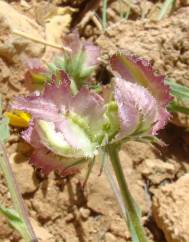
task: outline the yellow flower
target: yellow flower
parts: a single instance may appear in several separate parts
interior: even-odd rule
[[[21,111],[16,111],[12,112],[5,112],[5,114],[4,114],[9,120],[9,124],[13,126],[20,127],[28,127],[29,125],[29,124],[31,117],[29,114]]]

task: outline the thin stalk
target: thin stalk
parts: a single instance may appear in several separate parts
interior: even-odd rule
[[[28,214],[22,198],[13,172],[12,171],[8,156],[7,155],[4,145],[0,142],[0,165],[3,173],[6,179],[9,191],[11,195],[12,200],[14,205],[14,207],[25,225],[25,230],[22,234],[25,241],[28,242],[37,242],[38,240],[35,235],[30,222],[28,218]]]
[[[39,39],[32,36],[24,32],[16,30],[15,29],[12,33],[16,35],[20,36],[26,39],[28,39],[32,41],[40,44],[44,44],[46,46],[50,46],[50,47],[65,51],[69,52],[73,51],[70,48],[62,46],[63,45],[59,45],[54,43],[50,43],[42,39]]]
[[[122,0],[119,0],[119,7],[120,17],[123,18],[124,16],[124,10],[123,12],[124,8],[122,6]]]
[[[103,29],[105,30],[107,26],[107,0],[103,0],[102,7],[102,21]]]
[[[86,185],[90,176],[90,175],[95,163],[95,158],[93,158],[90,162],[88,166],[87,172],[85,178],[85,179],[83,183],[83,187],[84,189]]]
[[[111,161],[112,165],[119,187],[123,200],[128,219],[128,225],[132,224],[132,228],[131,230],[131,226],[127,226],[130,228],[132,237],[136,237],[137,236],[137,240],[134,241],[144,242],[148,242],[147,241],[141,222],[137,213],[136,206],[128,188],[124,175],[123,170],[120,163],[120,159],[119,159],[117,146],[113,144],[108,146],[108,151]],[[133,235],[133,230],[136,235]]]
[[[120,192],[115,181],[110,168],[109,165],[108,161],[104,164],[105,168],[104,166],[104,172],[112,189],[116,199],[119,206],[120,211],[124,219],[127,221],[127,216],[124,205],[123,200],[120,194]]]
[[[164,2],[159,14],[158,18],[157,19],[157,20],[161,20],[166,14],[173,5],[175,1],[176,0],[165,0],[165,2]]]
[[[183,105],[180,105],[175,102],[173,102],[169,104],[168,110],[171,112],[179,112],[184,114],[189,115],[189,108]]]
[[[129,16],[131,12],[131,7],[129,7],[126,14],[124,18],[126,20],[128,20]]]

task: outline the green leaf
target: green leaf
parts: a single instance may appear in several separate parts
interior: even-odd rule
[[[18,214],[14,209],[10,208],[6,208],[1,205],[0,206],[0,214],[4,215],[8,220],[12,227],[14,227],[23,237],[23,235],[25,232],[25,225],[21,219]]]
[[[187,107],[186,101],[188,101],[189,99],[189,87],[183,86],[185,85],[178,84],[172,80],[166,80],[166,84],[170,86],[171,92],[171,94],[175,97],[173,101],[169,104],[168,109],[171,112],[179,112],[184,114],[189,115],[189,107]]]
[[[139,141],[146,143],[144,142],[148,142],[156,144],[162,146],[166,145],[165,144],[162,140],[155,136],[150,135],[148,136],[144,136],[140,138],[140,137],[136,140]]]
[[[10,135],[9,131],[9,127],[8,125],[9,121],[8,118],[4,117],[6,118],[2,118],[0,121],[0,141],[4,143],[7,142],[8,139]]]
[[[102,22],[103,30],[106,30],[107,24],[107,0],[103,0],[102,3]]]
[[[163,4],[158,17],[157,20],[161,20],[162,18],[166,16],[167,12],[168,14],[170,10],[171,10],[175,3],[175,0],[165,0]]]
[[[118,131],[120,127],[119,126],[119,121],[117,113],[118,113],[118,109],[117,104],[113,101],[111,102],[109,102],[106,106],[106,114],[105,112],[106,119],[106,123],[105,123],[103,128],[106,133],[108,133],[109,137],[109,141],[110,140],[114,137],[115,137],[115,136]]]
[[[0,94],[0,118],[2,114],[2,99]]]
[[[8,139],[10,135],[9,131],[9,127],[8,125],[9,121],[8,118],[4,117],[2,117],[2,100],[0,95],[0,141],[4,143],[7,142]]]
[[[53,63],[49,63],[48,66],[48,67],[51,73],[52,72],[54,74],[55,74],[57,70],[57,66]]]
[[[85,177],[83,184],[83,187],[85,187],[89,178],[95,163],[95,157],[90,161],[89,162],[88,167]]]
[[[174,102],[170,104],[168,108],[169,111],[172,112],[179,112],[184,114],[189,115],[189,108],[184,106],[185,105],[180,105],[175,102]]]
[[[189,87],[183,86],[185,85],[178,84],[175,82],[171,80],[166,80],[166,84],[168,84],[170,86],[171,92],[174,97],[177,97],[183,99],[189,99]]]

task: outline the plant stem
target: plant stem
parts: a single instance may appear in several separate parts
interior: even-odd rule
[[[138,240],[134,240],[136,241],[143,242],[147,242],[147,240],[145,236],[144,230],[141,223],[140,219],[137,213],[136,206],[132,197],[129,191],[128,186],[125,179],[122,167],[121,168],[120,160],[118,154],[118,147],[114,144],[112,144],[108,146],[108,151],[111,161],[112,165],[120,190],[124,204],[128,219],[128,225],[132,224],[132,228],[133,228],[131,232],[132,237],[137,237]],[[131,226],[128,226],[130,230],[131,230]],[[133,229],[134,231],[135,235],[137,236],[133,235]]]
[[[103,29],[105,30],[107,26],[107,0],[103,0],[103,1],[102,5],[103,3],[102,8],[102,21]]]
[[[109,161],[105,162],[104,167],[104,172],[106,176],[111,187],[116,199],[117,199],[118,204],[120,209],[120,211],[124,219],[127,221],[127,216],[125,208],[122,197],[121,196],[119,189],[117,186],[117,185],[116,181],[115,181],[111,170],[109,166],[109,162],[107,162]]]
[[[164,2],[159,14],[158,18],[156,19],[160,21],[168,12],[170,8],[174,5],[175,0],[165,0],[165,2]]]
[[[25,226],[24,230],[22,234],[26,242],[36,242],[38,241],[35,235],[29,220],[28,218],[28,214],[22,198],[17,184],[16,181],[13,171],[12,171],[8,156],[7,155],[4,145],[0,142],[0,166],[4,175],[6,179],[9,191],[10,192],[13,203],[16,210],[23,222]]]

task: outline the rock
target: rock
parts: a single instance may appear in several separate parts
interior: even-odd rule
[[[36,191],[38,187],[39,183],[35,175],[33,167],[29,164],[27,159],[23,156],[16,153],[15,153],[11,155],[10,160],[13,170],[14,173],[20,189],[21,189],[22,194],[28,193],[32,193]]]
[[[112,233],[108,232],[105,234],[105,241],[110,242],[116,242],[117,239],[116,238]]]
[[[154,184],[158,184],[164,180],[167,179],[173,179],[175,175],[176,171],[175,167],[172,163],[161,161],[163,160],[157,159],[146,159],[139,167],[138,169],[145,178],[149,180]]]
[[[74,220],[74,215],[71,213],[67,214],[67,216],[65,217],[65,221],[68,223]]]
[[[36,43],[32,41],[15,35],[11,32],[16,31],[21,31],[29,35],[34,38],[41,39],[43,30],[41,26],[40,26],[34,21],[28,17],[16,11],[14,8],[4,1],[0,1],[0,56],[12,63],[18,62],[18,59],[28,57],[26,56],[33,57],[37,57],[41,55],[44,49],[44,46]]]
[[[53,242],[54,241],[50,239],[52,239],[52,235],[48,232],[48,230],[43,227],[41,227],[39,223],[35,220],[32,218],[30,218],[31,223],[35,233],[37,237],[40,241],[40,242],[44,241],[42,242],[51,242],[49,241]]]
[[[80,210],[80,215],[85,221],[90,215],[90,210],[86,208],[81,207]]]
[[[155,159],[156,157],[152,146],[146,143],[143,143],[134,141],[130,141],[125,144],[123,150],[124,148],[125,154],[127,151],[127,153],[132,160],[132,161],[134,164],[133,165],[137,166],[145,159]]]
[[[10,71],[4,61],[0,58],[0,82],[8,78],[10,74]]]
[[[109,230],[115,237],[121,237],[125,239],[126,242],[130,237],[130,234],[126,226],[125,221],[125,220],[118,218],[116,218],[114,222],[115,223],[111,223]]]
[[[0,224],[0,229],[1,227],[0,232],[0,240],[2,240],[9,237],[12,232],[12,230],[9,225],[8,227],[8,225],[7,223],[8,223],[5,217],[1,217]]]
[[[189,195],[188,190],[189,192],[189,173],[183,176],[175,183],[163,186],[160,190],[158,190],[154,197],[153,201],[152,212],[154,218],[159,228],[163,231],[168,242],[189,242],[189,213],[188,207]]]
[[[54,212],[54,208],[53,208],[47,203],[45,204],[39,200],[35,200],[37,201],[33,201],[32,204],[33,207],[37,213],[36,214],[38,219],[41,223],[45,223],[50,220],[53,216]]]
[[[69,28],[72,20],[72,15],[74,12],[74,10],[72,8],[68,7],[63,7],[65,8],[60,7],[56,9],[56,13],[49,17],[45,24],[45,38],[48,43],[53,43],[59,46],[61,46],[63,44],[63,40],[62,39],[65,34],[69,32]],[[54,56],[58,56],[63,55],[63,50],[58,50],[54,48],[47,46],[44,54],[42,60],[45,62],[50,62],[53,58],[54,60]]]

